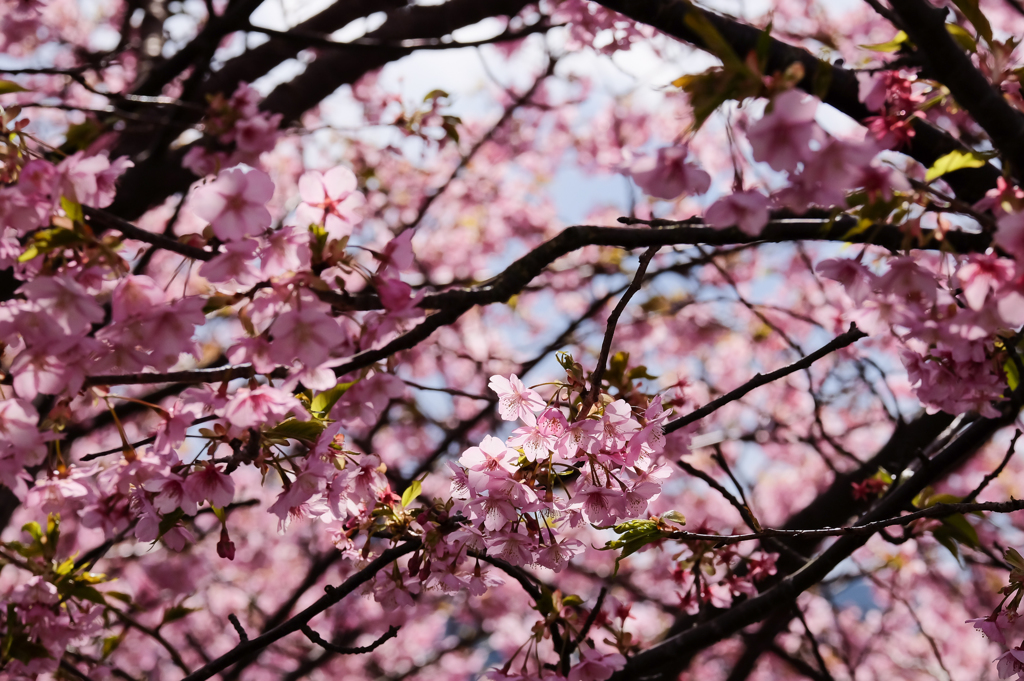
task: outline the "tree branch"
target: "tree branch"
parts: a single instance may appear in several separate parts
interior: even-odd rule
[[[792,373],[808,368],[816,361],[833,352],[848,346],[867,335],[851,323],[850,329],[814,352],[787,366],[768,374],[758,374],[741,386],[711,402],[703,407],[670,422],[664,428],[664,433],[671,433],[692,423],[712,413],[726,404],[742,397],[754,389],[767,384]]]
[[[766,529],[760,532],[737,535],[721,535],[681,532],[673,533],[667,537],[679,541],[717,541],[716,546],[722,546],[774,537],[804,538],[820,538],[836,536],[868,536],[888,527],[895,526],[904,526],[923,518],[940,518],[955,514],[982,511],[1001,513],[1010,513],[1024,509],[1024,500],[1013,500],[1006,502],[960,503],[938,504],[918,511],[897,517],[846,527],[802,530]]]
[[[372,652],[381,646],[386,641],[396,637],[400,627],[390,626],[387,632],[370,644],[362,647],[345,647],[331,643],[322,638],[317,632],[307,625],[303,625],[301,628],[302,633],[306,635],[308,639],[328,652],[342,655],[363,654]]]
[[[635,274],[631,283],[614,308],[608,319],[600,353],[593,373],[590,380],[591,386],[582,403],[577,418],[582,419],[587,417],[599,394],[602,379],[606,366],[618,320],[630,300],[640,289],[649,264],[660,248],[652,245],[641,257]]]
[[[705,51],[712,52],[703,38],[686,21],[687,14],[700,10],[738,56],[742,59],[756,48],[764,32],[760,29],[712,12],[697,9],[688,0],[597,0],[602,5],[655,28]],[[825,64],[808,51],[769,37],[766,69],[768,73],[782,71],[795,62],[803,64],[806,76],[797,86],[814,95],[824,68],[829,71],[828,90],[821,100],[860,123],[875,114],[858,100],[859,85],[854,72],[835,64]],[[954,150],[965,151],[966,147],[952,136],[919,119],[914,122],[915,135],[905,152],[928,168],[940,157]],[[989,163],[982,168],[958,170],[943,177],[960,197],[971,203],[983,198],[987,190],[994,187],[1001,172]]]
[[[731,608],[713,619],[670,637],[631,658],[625,668],[612,675],[613,681],[635,681],[679,672],[688,664],[692,651],[703,649],[762,619],[779,607],[794,600],[800,593],[818,583],[837,565],[866,542],[870,535],[842,536],[819,556],[794,573],[782,579],[774,586],[759,595]],[[856,524],[863,525],[886,519],[906,506],[926,486],[964,461],[989,439],[995,431],[1013,421],[1017,412],[1017,405],[1011,405],[1000,418],[977,419],[929,461],[926,466],[884,498]]]
[[[125,237],[151,244],[158,248],[176,253],[195,260],[208,261],[214,257],[216,253],[182,243],[161,234],[150,232],[137,227],[129,222],[101,209],[97,209],[87,206],[82,206],[83,214],[91,223],[98,223],[106,229],[114,229],[121,232]],[[100,232],[105,230],[93,230]]]
[[[907,33],[922,55],[931,73],[947,87],[957,101],[986,132],[995,146],[1009,163],[1011,172],[1018,177],[1024,177],[1024,117],[1005,100],[1001,94],[974,65],[970,57],[953,38],[946,28],[945,17],[948,11],[945,7],[939,8],[920,0],[891,0],[892,9],[900,16]]]
[[[255,638],[241,643],[229,652],[215,659],[198,670],[185,677],[182,681],[204,681],[250,654],[261,651],[271,644],[289,634],[298,631],[314,617],[340,601],[347,595],[363,584],[369,581],[381,570],[400,557],[413,552],[421,546],[421,539],[415,538],[407,541],[403,544],[386,550],[368,565],[350,577],[340,587],[328,587],[326,594],[310,606],[279,625]]]

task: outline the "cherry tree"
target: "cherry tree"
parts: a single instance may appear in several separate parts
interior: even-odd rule
[[[707,679],[1024,678],[1024,526],[1017,421],[1024,402],[1024,101],[1020,89],[1024,6],[1015,0],[730,3],[680,0],[477,0],[344,2],[0,0],[0,673],[4,678],[117,679]]]

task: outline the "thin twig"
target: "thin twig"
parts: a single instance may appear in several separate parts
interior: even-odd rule
[[[232,613],[228,615],[228,619],[238,635],[241,642],[247,642],[249,639],[247,634],[244,628],[235,614]]]
[[[702,407],[684,416],[669,422],[664,429],[664,433],[671,433],[692,423],[712,413],[723,406],[742,397],[756,388],[765,385],[785,376],[809,367],[816,361],[838,350],[848,346],[867,335],[851,323],[849,330],[834,339],[829,343],[792,364],[767,374],[757,374],[751,379],[739,387]]]
[[[659,246],[651,246],[640,258],[639,265],[632,282],[619,301],[609,317],[599,357],[594,371],[591,377],[591,387],[582,403],[578,417],[581,419],[586,418],[591,408],[597,399],[600,389],[602,379],[606,366],[618,320],[630,300],[641,287],[648,265],[659,250]]]
[[[974,490],[962,500],[965,503],[972,503],[977,497],[987,486],[991,482],[998,477],[1009,462],[1015,452],[1015,447],[1018,440],[1022,436],[1022,431],[1018,428],[1015,432],[1007,451],[1004,457],[996,469],[986,476]]]
[[[821,670],[823,678],[833,681],[833,678],[829,671],[824,659],[820,651],[818,641],[810,629],[803,613],[798,604],[794,601],[793,609],[797,617],[803,626],[807,638],[810,644],[813,655]]]
[[[397,636],[400,627],[390,626],[387,632],[370,644],[363,647],[345,647],[334,644],[323,639],[317,632],[307,625],[302,625],[301,630],[307,637],[312,642],[326,650],[332,653],[346,655],[371,653],[388,640]]]

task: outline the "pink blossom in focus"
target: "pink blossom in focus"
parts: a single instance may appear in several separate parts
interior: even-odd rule
[[[517,376],[513,374],[508,378],[496,374],[490,378],[489,387],[499,396],[499,412],[502,418],[507,421],[515,420],[526,414],[533,414],[544,408],[544,402],[534,390],[526,388]]]

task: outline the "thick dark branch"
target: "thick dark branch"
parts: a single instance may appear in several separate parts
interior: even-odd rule
[[[686,226],[662,229],[638,229],[586,226],[570,227],[517,260],[489,283],[470,289],[452,290],[425,297],[421,307],[441,309],[408,332],[379,348],[361,352],[334,370],[338,376],[367,367],[396,353],[414,347],[440,328],[453,323],[472,307],[505,302],[520,292],[551,263],[570,252],[592,245],[626,248],[700,244],[719,245],[807,240],[830,240],[851,243],[869,243],[901,248],[905,237],[897,228],[887,226],[850,235],[848,222],[839,218],[827,229],[822,220],[786,219],[767,226],[758,237],[752,237],[735,228],[721,229]],[[97,376],[86,379],[86,386],[180,382],[185,383],[214,382],[256,375],[251,365],[213,370]],[[945,242],[958,250],[983,251],[991,239],[988,235],[958,232],[945,234]],[[342,308],[352,309],[354,298],[342,295],[320,295],[324,299]],[[929,231],[921,236],[923,244],[938,244]],[[805,367],[799,362],[791,366],[801,369]],[[279,369],[273,376],[284,376]],[[846,338],[852,330],[839,338]]]
[[[945,25],[946,8],[938,8],[922,0],[891,0],[892,9],[900,16],[907,33],[922,55],[931,73],[947,87],[955,99],[988,134],[994,145],[1010,164],[1011,172],[1019,177],[1024,176],[1024,116],[1010,105],[1002,95],[974,65],[970,57],[952,37]]]
[[[828,69],[829,88],[821,100],[859,122],[875,115],[858,100],[859,85],[855,73],[840,66],[824,64],[808,51],[775,39],[769,39],[766,72],[783,71],[796,61],[803,65],[806,75],[797,87],[814,94],[817,84],[823,80],[823,69]],[[674,37],[702,49],[710,51],[704,39],[686,21],[687,14],[698,11],[688,0],[597,0],[603,5],[640,22],[648,24]],[[915,136],[905,152],[929,168],[940,156],[955,150],[964,151],[965,147],[955,138],[922,120],[914,122]],[[982,198],[987,190],[993,187],[1001,172],[993,166],[987,165],[981,168],[959,170],[944,177],[960,198],[972,203]],[[741,59],[755,49],[763,31],[757,28],[712,12],[703,11],[706,17]]]
[[[301,612],[269,631],[253,639],[241,643],[229,652],[221,656],[184,678],[183,681],[205,681],[236,662],[253,653],[257,653],[288,634],[299,631],[314,617],[339,602],[347,595],[363,584],[373,579],[377,572],[402,556],[411,553],[420,547],[421,541],[417,538],[385,551],[364,568],[350,577],[340,587],[328,587],[326,594]]]
[[[859,330],[855,324],[851,324],[850,329],[817,350],[792,364],[767,374],[758,374],[741,386],[698,409],[665,425],[664,432],[670,433],[686,426],[712,413],[723,406],[742,397],[754,389],[772,382],[792,373],[808,368],[816,361],[867,336],[867,334]]]
[[[249,17],[264,0],[239,0],[230,5],[226,13],[220,17],[212,16],[197,37],[168,59],[149,71],[146,79],[135,88],[132,94],[139,95],[155,95],[160,93],[165,86],[191,66],[195,60],[206,58],[213,53],[224,36],[245,26]]]
[[[764,618],[781,606],[791,602],[801,593],[821,581],[836,566],[867,541],[869,535],[852,535],[839,538],[818,557],[796,572],[780,580],[776,585],[759,595],[731,608],[714,619],[672,636],[629,660],[626,667],[611,677],[615,681],[635,680],[676,674],[685,667],[694,651],[703,649]],[[890,518],[908,506],[921,490],[959,465],[987,441],[996,430],[1013,421],[1017,411],[1010,407],[1001,418],[976,420],[911,478],[897,487],[856,524],[863,525]]]
[[[256,375],[255,369],[250,365],[243,365],[209,370],[205,369],[162,373],[144,372],[130,374],[108,375],[93,376],[86,379],[85,386],[135,385],[173,383],[189,384],[200,383],[211,383],[232,380],[238,378],[250,378]]]
[[[751,236],[736,228],[720,229],[703,226],[700,219],[681,221],[619,219],[626,224],[646,224],[661,228],[656,230],[642,230],[595,226],[576,226],[568,228],[515,263],[509,270],[525,261],[537,275],[554,260],[574,250],[589,245],[613,246],[632,249],[656,246],[702,245],[717,246],[822,240],[846,243],[869,243],[894,251],[910,248],[929,250],[948,249],[958,253],[983,252],[991,245],[991,237],[985,234],[958,231],[946,233],[940,240],[933,230],[923,230],[917,244],[910,244],[905,233],[897,227],[890,225],[876,225],[866,230],[853,231],[857,224],[857,218],[844,215],[831,222],[828,218],[808,217],[789,217],[772,220],[758,236]],[[470,301],[482,305],[503,302],[521,290],[529,280],[517,288],[501,282],[510,274],[507,270],[487,284],[471,288],[450,290],[426,295],[419,304],[422,309],[441,310]],[[343,310],[379,310],[383,307],[376,295],[350,295],[331,292],[317,292],[321,299]],[[505,298],[496,297],[498,289],[508,292]]]

